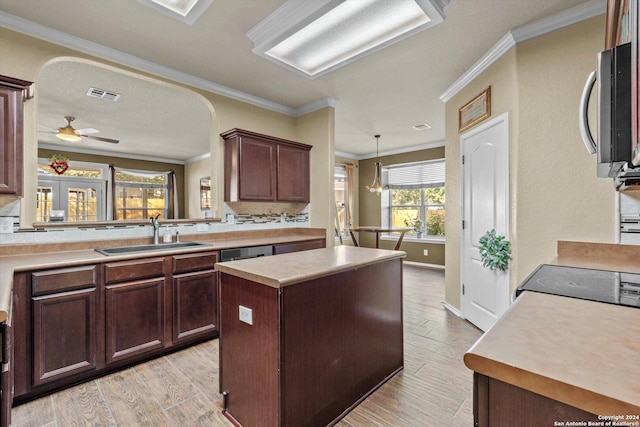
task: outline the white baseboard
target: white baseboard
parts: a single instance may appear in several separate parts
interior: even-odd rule
[[[451,312],[457,316],[461,318],[463,318],[461,311],[456,308],[447,302],[445,301],[441,303],[443,307]]]
[[[418,267],[431,269],[444,270],[445,266],[444,265],[434,264],[425,263],[410,261],[403,261],[403,264]]]

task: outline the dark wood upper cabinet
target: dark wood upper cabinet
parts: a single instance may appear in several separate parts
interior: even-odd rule
[[[310,199],[309,191],[310,185],[310,165],[309,154],[311,146],[266,135],[239,129],[233,129],[221,134],[225,142],[225,201],[231,202],[240,201],[299,202],[308,203]]]
[[[30,82],[0,75],[0,194],[23,196],[23,109],[22,102],[33,96],[32,91],[33,86]]]

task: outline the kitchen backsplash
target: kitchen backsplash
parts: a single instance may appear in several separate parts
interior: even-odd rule
[[[629,244],[640,245],[640,191],[626,191],[619,193],[620,203],[619,202],[620,216],[620,243],[625,244]]]
[[[109,226],[78,228],[57,228],[34,230],[24,230],[8,234],[0,234],[0,245],[9,244],[27,244],[101,240],[153,237],[153,230],[151,225],[114,225]],[[204,233],[218,233],[234,231],[265,229],[310,227],[309,214],[304,213],[282,218],[278,215],[269,215],[257,216],[239,215],[237,221],[231,222],[205,222],[162,225],[159,233],[161,237],[167,228],[175,239],[176,230],[178,231],[182,241],[189,241],[189,235]]]

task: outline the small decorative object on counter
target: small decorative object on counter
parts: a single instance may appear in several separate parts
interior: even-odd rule
[[[508,269],[511,251],[510,242],[505,240],[505,236],[496,234],[495,229],[490,230],[492,231],[488,231],[479,239],[480,247],[480,255],[483,262],[483,266],[488,267],[492,270],[497,269],[504,272]]]
[[[69,163],[68,165],[69,159],[63,155],[57,154],[53,154],[49,160],[49,165],[54,171],[58,175],[62,175],[69,167]]]
[[[169,228],[165,228],[165,230],[163,234],[163,243],[171,243],[172,241],[172,234]]]
[[[424,223],[418,218],[413,219],[415,220],[411,220],[405,219],[405,225],[408,226],[413,227],[418,239],[421,239],[423,236],[424,230],[425,232]]]

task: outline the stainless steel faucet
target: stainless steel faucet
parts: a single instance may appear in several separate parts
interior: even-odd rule
[[[159,242],[159,224],[158,219],[160,215],[159,213],[155,218],[151,217],[150,221],[153,227],[153,244],[158,246]]]

